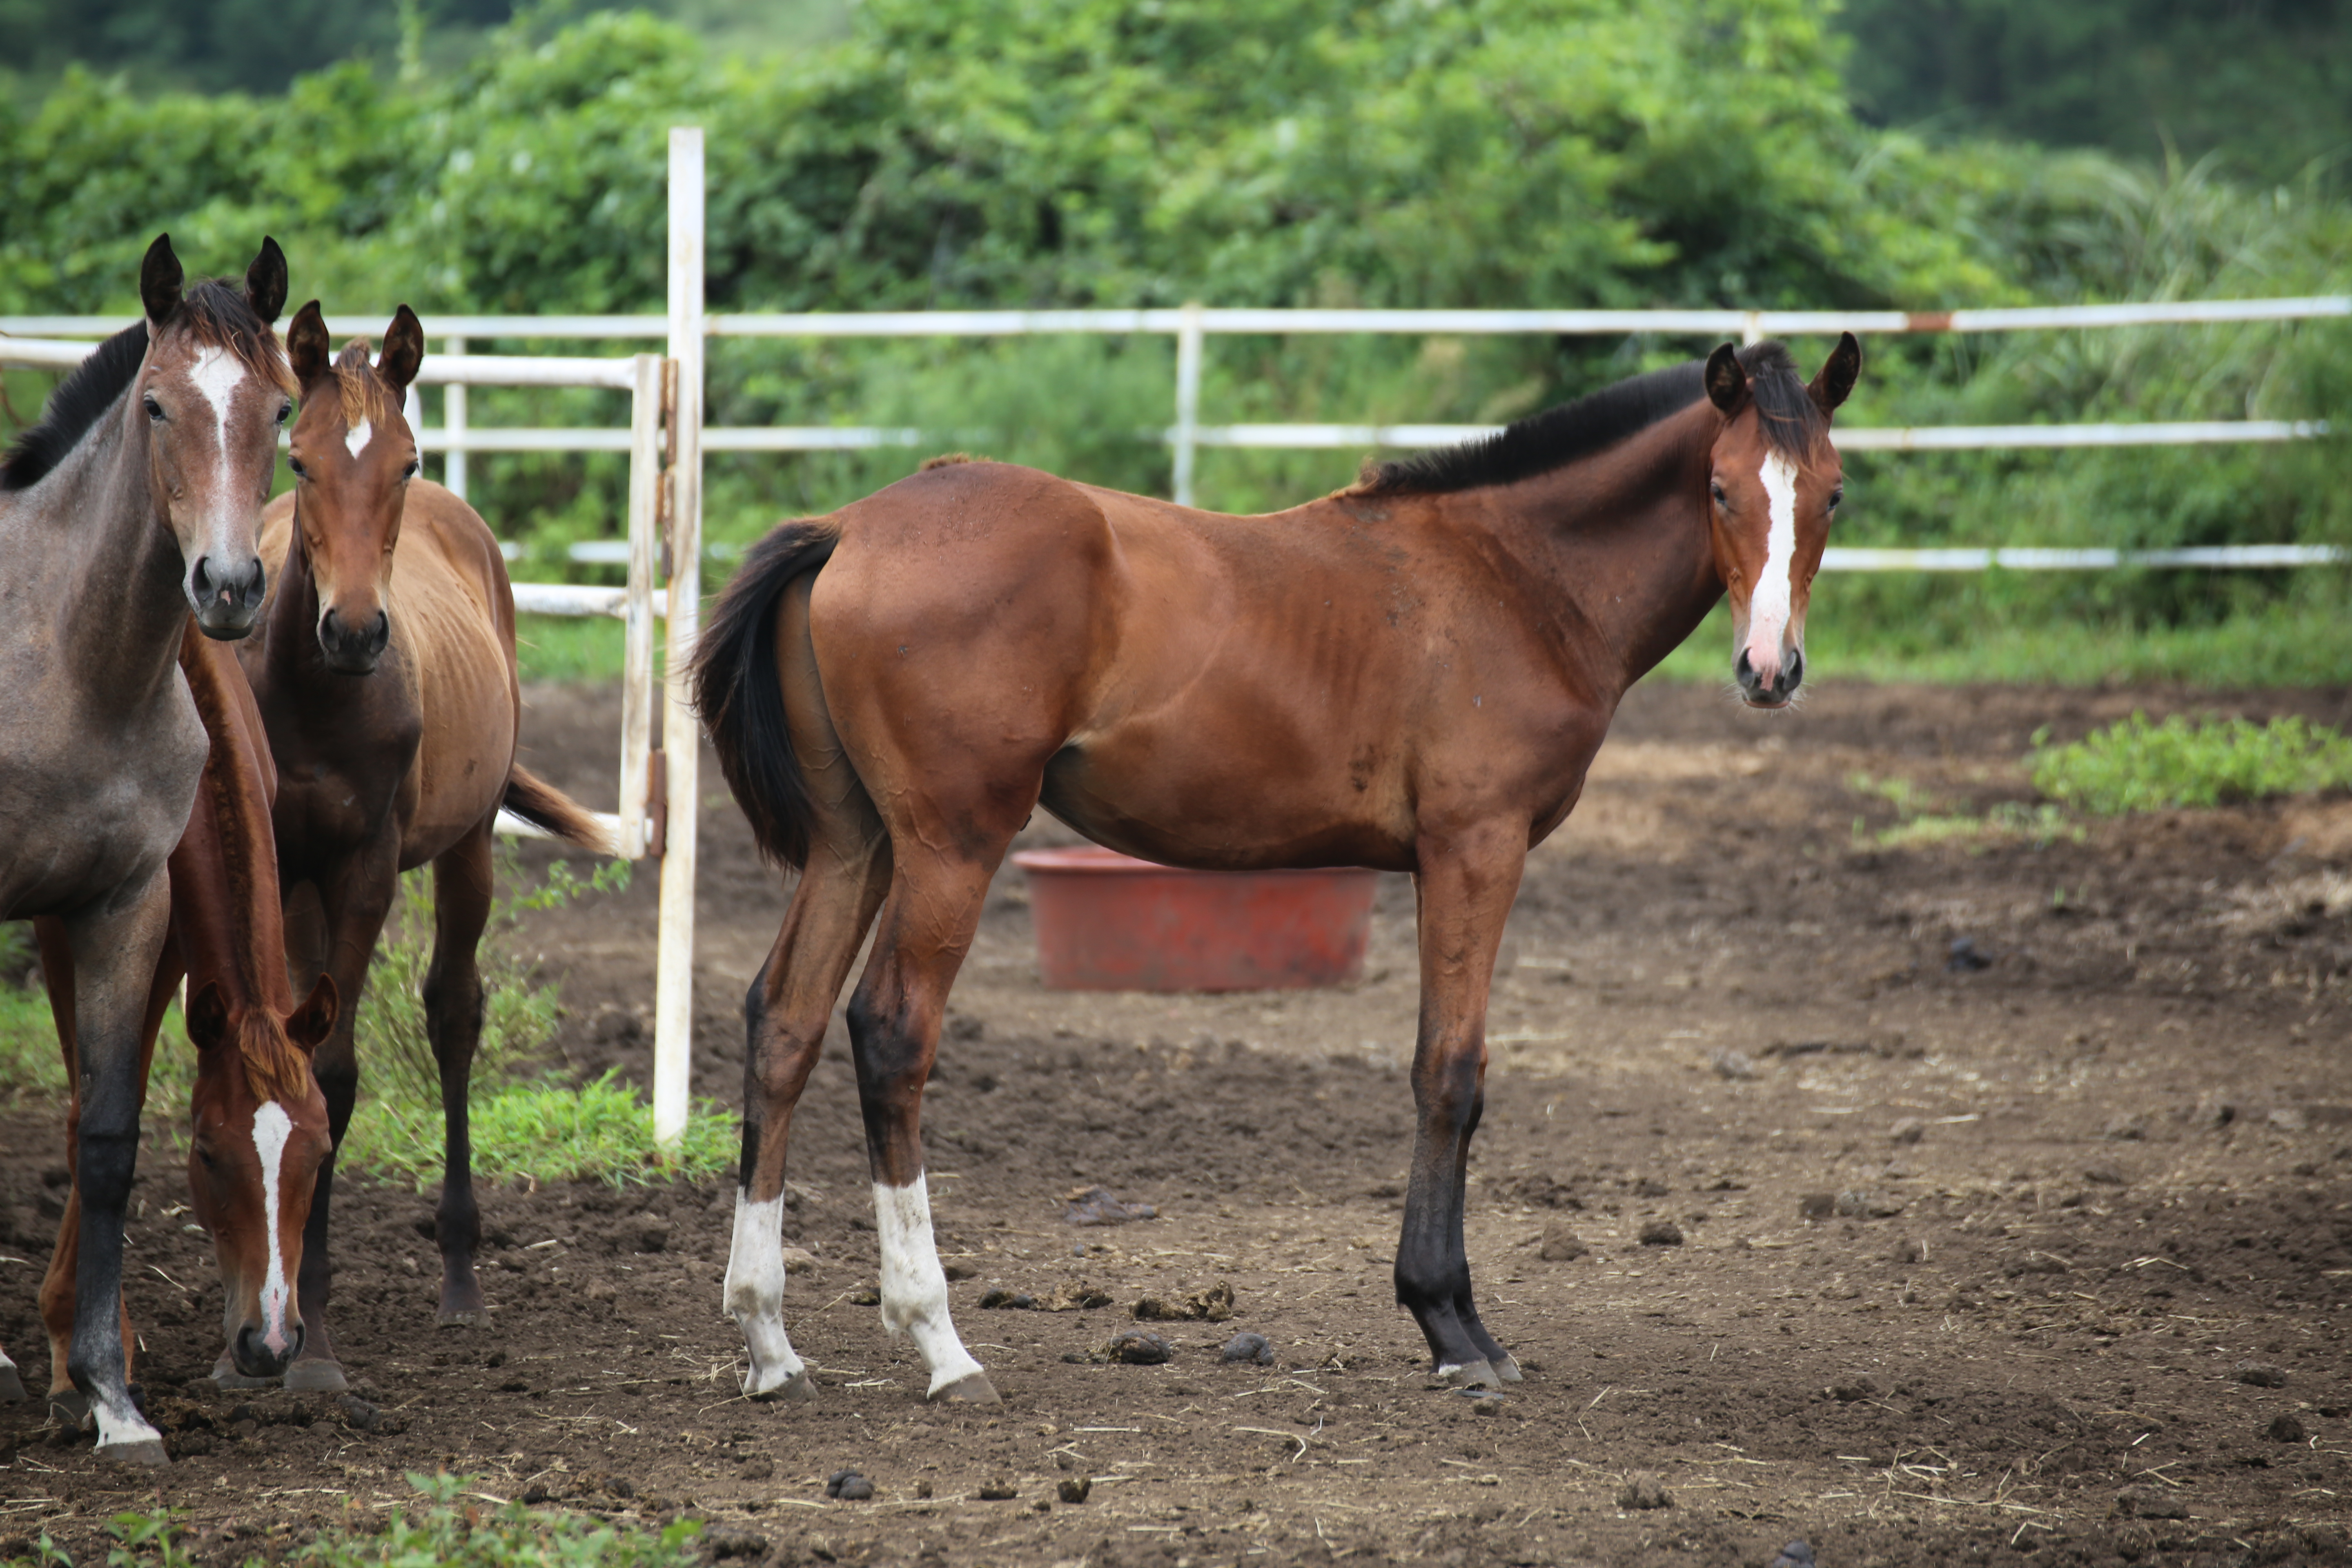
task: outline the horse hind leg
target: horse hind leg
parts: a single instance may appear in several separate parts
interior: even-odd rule
[[[435,860],[435,950],[422,990],[427,1035],[438,1070],[445,1125],[445,1180],[436,1215],[436,1236],[444,1268],[436,1321],[444,1327],[482,1325],[488,1310],[475,1268],[481,1226],[472,1182],[468,1095],[471,1073],[483,1026],[484,1001],[478,968],[478,944],[488,924],[493,892],[492,817],[488,816]]]
[[[797,1400],[814,1397],[814,1388],[791,1342],[782,1314],[785,1277],[782,1241],[786,1162],[792,1113],[821,1054],[834,1004],[888,884],[887,844],[877,835],[817,845],[795,891],[773,947],[747,995],[744,1110],[738,1196],[722,1302],[744,1335],[750,1363],[742,1389],[749,1398]]]
[[[929,1399],[995,1404],[999,1397],[982,1367],[965,1349],[951,1322],[946,1279],[936,1247],[920,1139],[921,1094],[934,1061],[948,994],[977,924],[1001,846],[986,861],[926,857],[911,869],[902,863],[869,963],[847,1014],[874,1184],[881,1268],[881,1317],[887,1332],[910,1334],[930,1373]]]

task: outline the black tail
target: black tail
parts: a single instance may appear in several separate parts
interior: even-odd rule
[[[839,542],[839,526],[829,519],[793,521],[778,526],[749,551],[697,639],[690,676],[696,708],[705,723],[732,795],[751,823],[761,851],[772,859],[801,868],[809,856],[812,805],[800,763],[791,749],[776,659],[775,626],[779,600],[793,579],[822,567]]]

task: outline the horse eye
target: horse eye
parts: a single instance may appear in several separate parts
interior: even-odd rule
[[[1841,505],[1843,498],[1843,492],[1842,487],[1830,495],[1827,504],[1827,510],[1833,511]]]
[[[420,463],[416,458],[411,458],[404,468],[401,476],[404,481],[414,479],[420,470]]]
[[[161,404],[150,394],[143,396],[143,409],[152,421],[160,422],[164,418],[164,413]]]
[[[1727,494],[1720,481],[1710,479],[1710,495],[1715,503],[1718,505],[1727,505]]]
[[[308,478],[307,469],[299,459],[289,457],[288,460],[289,469],[297,479],[303,479]]]
[[[293,405],[290,399],[282,402],[276,416],[276,423],[282,427],[286,424],[293,410]]]

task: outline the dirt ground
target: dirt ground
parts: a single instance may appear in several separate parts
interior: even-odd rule
[[[1828,686],[1778,722],[1689,686],[1636,691],[1570,826],[1533,857],[1495,998],[1487,1110],[1472,1170],[1468,1243],[1488,1321],[1528,1371],[1500,1400],[1439,1388],[1387,1284],[1411,1131],[1411,887],[1384,882],[1366,980],[1344,992],[1218,996],[1061,995],[1039,988],[1021,878],[1004,874],[960,986],[926,1113],[931,1182],[960,1328],[1006,1397],[999,1409],[929,1408],[911,1345],[884,1338],[870,1298],[877,1262],[853,1087],[839,1026],[794,1125],[790,1240],[817,1260],[791,1281],[789,1321],[822,1397],[788,1407],[740,1400],[740,1338],[719,1310],[731,1188],[562,1185],[484,1194],[492,1330],[436,1331],[428,1196],[353,1182],[339,1192],[337,1331],[374,1430],[330,1398],[209,1394],[219,1310],[169,1144],[151,1138],[129,1257],[145,1397],[176,1453],[162,1477],[116,1470],[27,1405],[0,1412],[0,1557],[47,1529],[87,1561],[118,1508],[185,1508],[205,1559],[272,1548],[403,1505],[407,1469],[472,1474],[480,1495],[636,1518],[704,1517],[715,1552],[750,1563],[1762,1563],[1801,1537],[1822,1564],[2351,1563],[2352,1071],[2352,801],[2150,816],[2039,844],[2021,835],[1885,842],[1894,779],[1948,816],[2032,798],[2018,762],[2039,725],[2065,739],[2137,707],[2352,719],[2352,698]],[[567,998],[562,1049],[575,1065],[646,1072],[655,878],[623,894],[538,917],[528,932]],[[741,992],[772,937],[782,899],[708,767],[698,987],[697,1091],[737,1101]],[[0,1145],[0,1343],[46,1376],[32,1291],[63,1177],[54,1119],[18,1118]],[[611,804],[611,693],[533,691],[529,761],[598,805]],[[1094,1363],[1137,1301],[1223,1283],[1234,1292],[1233,1321],[1159,1323],[1175,1355],[1158,1367]],[[1160,1214],[1116,1229],[1073,1229],[1061,1202],[1097,1183]],[[981,1309],[993,1289],[1045,1297],[1081,1281],[1112,1304],[1066,1311]],[[1243,1329],[1274,1342],[1274,1365],[1223,1364],[1218,1347]],[[827,1501],[826,1477],[851,1467],[872,1479],[872,1501]]]

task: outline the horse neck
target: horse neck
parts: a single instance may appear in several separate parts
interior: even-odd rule
[[[92,427],[92,432],[33,493],[54,531],[51,537],[71,559],[60,597],[58,647],[68,667],[78,673],[92,715],[110,713],[126,717],[149,711],[169,689],[189,610],[183,584],[184,563],[168,520],[157,510],[150,471],[149,429],[126,395]]]
[[[174,910],[192,992],[208,981],[218,983],[233,1015],[267,1007],[283,1018],[294,1006],[282,956],[285,949],[271,807],[275,779],[258,715],[240,665],[229,648],[205,640],[190,627],[179,658],[208,740],[207,756],[189,827],[171,859]]]
[[[245,662],[256,684],[289,699],[296,694],[332,686],[335,679],[326,667],[316,632],[320,613],[317,582],[303,536],[298,501],[296,512],[289,519],[289,540],[278,586],[270,597]]]
[[[1513,488],[1526,493],[1498,532],[1509,533],[1525,565],[1544,576],[1607,647],[1608,673],[1618,697],[1689,637],[1726,592],[1713,555],[1710,519],[1706,509],[1707,463],[1720,416],[1703,400],[1595,457]]]

